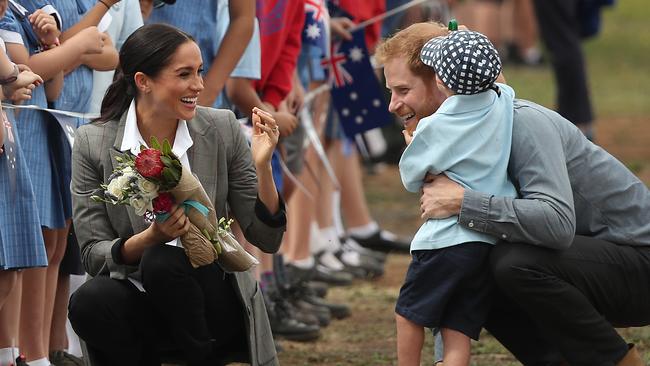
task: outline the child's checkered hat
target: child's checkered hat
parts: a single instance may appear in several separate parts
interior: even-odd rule
[[[457,94],[475,94],[484,91],[492,86],[500,73],[502,66],[496,49],[485,35],[473,31],[462,30],[450,32],[448,36],[432,38],[423,47],[420,54],[420,58],[424,64],[433,67],[435,72],[445,85]]]

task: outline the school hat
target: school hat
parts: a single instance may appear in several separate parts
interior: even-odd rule
[[[458,94],[474,94],[479,93],[493,86],[502,69],[502,65],[497,50],[487,37],[480,33],[466,30],[450,31],[447,36],[433,38],[424,45],[420,53],[420,58],[423,63],[432,67],[445,86]]]

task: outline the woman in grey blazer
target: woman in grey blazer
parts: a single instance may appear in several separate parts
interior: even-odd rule
[[[86,342],[93,365],[160,365],[161,361],[178,356],[191,365],[219,365],[232,360],[248,362],[254,365],[275,365],[277,360],[267,316],[258,286],[249,272],[226,274],[216,263],[193,269],[176,239],[188,230],[189,223],[182,209],[176,209],[164,223],[147,223],[129,207],[94,202],[90,198],[111,174],[116,165],[116,157],[127,151],[135,152],[153,136],[169,140],[184,166],[197,176],[213,203],[218,217],[226,217],[230,211],[239,224],[248,240],[269,254],[278,250],[286,224],[284,205],[275,188],[271,172],[270,159],[279,135],[275,121],[260,111],[254,111],[254,133],[249,147],[232,112],[195,106],[197,97],[203,88],[201,55],[198,47],[190,36],[175,28],[160,23],[141,27],[127,39],[120,52],[120,68],[103,101],[100,119],[78,129],[73,150],[72,184],[74,220],[85,269],[93,278],[82,286],[71,298],[69,316],[74,329]]]

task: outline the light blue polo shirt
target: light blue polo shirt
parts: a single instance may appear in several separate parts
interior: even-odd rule
[[[403,184],[408,191],[416,193],[420,192],[426,173],[435,175],[444,172],[449,178],[459,183],[466,188],[499,196],[516,197],[517,193],[507,174],[512,136],[514,90],[505,84],[497,84],[501,92],[500,97],[492,90],[473,95],[455,95],[448,98],[433,115],[423,118],[417,125],[412,142],[406,148],[399,163],[400,174]],[[411,244],[411,250],[427,250],[438,249],[463,243],[476,241],[494,244],[497,240],[492,236],[464,228],[458,224],[458,217],[454,216],[446,219],[427,220],[416,233]]]

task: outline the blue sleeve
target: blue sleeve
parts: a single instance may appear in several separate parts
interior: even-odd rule
[[[418,130],[417,129],[411,142],[405,150],[399,163],[399,168],[402,181],[405,188],[411,192],[418,192],[422,186],[426,174],[430,173],[435,175],[440,173],[446,169],[445,162],[448,149],[444,146],[445,142],[437,136],[432,126],[426,126]],[[418,123],[426,122],[424,119]],[[432,120],[429,124],[434,124]]]
[[[24,44],[21,31],[21,25],[15,17],[11,10],[12,9],[7,9],[5,16],[0,19],[0,37],[7,43],[11,43]]]

